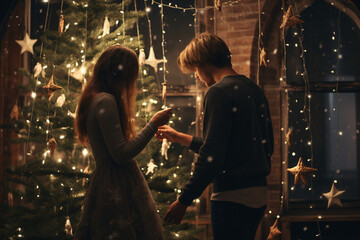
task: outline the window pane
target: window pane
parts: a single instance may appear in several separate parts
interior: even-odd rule
[[[308,112],[304,110],[304,92],[289,92],[289,128],[293,129],[293,137],[294,141],[289,149],[288,166],[290,168],[296,165],[300,156],[304,161],[306,166],[311,166],[311,147],[313,151],[313,167],[319,169],[314,178],[310,175],[308,179],[312,179],[312,188],[306,187],[302,184],[297,185],[294,189],[290,188],[294,185],[294,176],[289,173],[289,195],[290,201],[319,200],[320,206],[327,207],[327,199],[322,197],[322,193],[329,192],[332,184],[335,180],[337,189],[346,191],[341,197],[343,204],[347,200],[360,200],[360,151],[360,137],[359,133],[360,125],[360,93],[311,93],[311,122],[310,129],[306,130],[308,125],[307,121]]]
[[[302,34],[300,24],[295,28],[290,28],[287,33],[286,42],[286,54],[287,82],[291,84],[304,84],[303,75],[304,72],[303,62],[301,57],[302,51],[300,38],[303,36],[303,49],[307,50],[304,54],[306,67],[308,73],[309,82],[327,82],[346,81],[360,81],[360,70],[359,66],[360,58],[360,30],[353,20],[347,15],[325,1],[316,1],[313,5],[305,10],[301,14],[301,18],[304,22],[302,25],[303,30]]]

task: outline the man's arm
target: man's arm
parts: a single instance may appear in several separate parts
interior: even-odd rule
[[[155,136],[159,141],[161,141],[165,138],[169,141],[175,143],[179,143],[186,146],[191,150],[195,152],[195,153],[199,153],[199,150],[203,142],[201,138],[192,136],[184,133],[179,132],[170,127],[166,125],[158,127],[158,130]]]
[[[189,206],[194,199],[199,197],[204,190],[209,184],[221,171],[226,154],[228,143],[230,137],[232,121],[232,105],[231,101],[227,95],[222,89],[216,88],[210,88],[205,96],[204,105],[205,114],[204,117],[204,141],[200,148],[199,155],[195,164],[194,174],[190,178],[178,200],[183,204]]]

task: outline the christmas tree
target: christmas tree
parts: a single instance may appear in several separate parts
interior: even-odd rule
[[[82,90],[97,58],[108,46],[119,44],[129,47],[137,52],[142,63],[144,45],[139,30],[139,23],[146,13],[137,10],[136,1],[104,1],[90,0],[86,2],[82,1],[64,0],[58,12],[58,25],[46,28],[35,46],[33,59],[34,73],[22,69],[18,71],[29,79],[27,84],[20,87],[25,96],[25,100],[14,107],[14,122],[13,127],[18,136],[14,144],[24,144],[23,162],[21,166],[8,169],[9,176],[4,184],[8,194],[9,202],[1,208],[0,238],[5,239],[72,239],[74,229],[79,219],[87,183],[91,173],[95,168],[94,160],[90,152],[76,141],[73,125],[77,104]],[[146,148],[136,159],[144,173],[154,196],[161,218],[165,214],[168,205],[176,199],[191,172],[191,161],[181,161],[182,157],[167,156],[167,151],[170,143],[160,143],[154,138]],[[161,94],[161,88],[158,77],[149,74],[153,70],[142,64],[137,82],[138,93],[137,100],[136,126],[139,130],[144,126],[155,112],[165,107]],[[176,226],[165,226],[167,240],[186,236],[186,239],[196,239],[197,229],[185,219],[183,224]],[[180,153],[185,150],[176,144],[172,150]],[[177,120],[171,120],[172,127],[181,123]],[[186,219],[192,219],[194,214],[187,214]]]

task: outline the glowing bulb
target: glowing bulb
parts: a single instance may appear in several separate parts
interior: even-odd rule
[[[37,93],[33,92],[32,91],[31,96],[34,100],[36,98],[36,94]]]
[[[86,67],[84,66],[83,65],[80,69],[82,75],[85,75],[86,73]]]
[[[86,157],[88,155],[88,151],[85,147],[82,151],[83,156]]]

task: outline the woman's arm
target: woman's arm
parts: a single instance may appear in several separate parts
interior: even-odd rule
[[[105,143],[107,148],[116,164],[121,165],[128,163],[129,161],[141,152],[157,131],[157,127],[154,123],[150,121],[142,130],[136,137],[129,142],[126,142],[121,126],[118,111],[117,104],[115,99],[113,95],[107,94],[103,94],[98,98],[100,98],[95,106],[96,108],[96,117],[98,121],[102,134]]]

